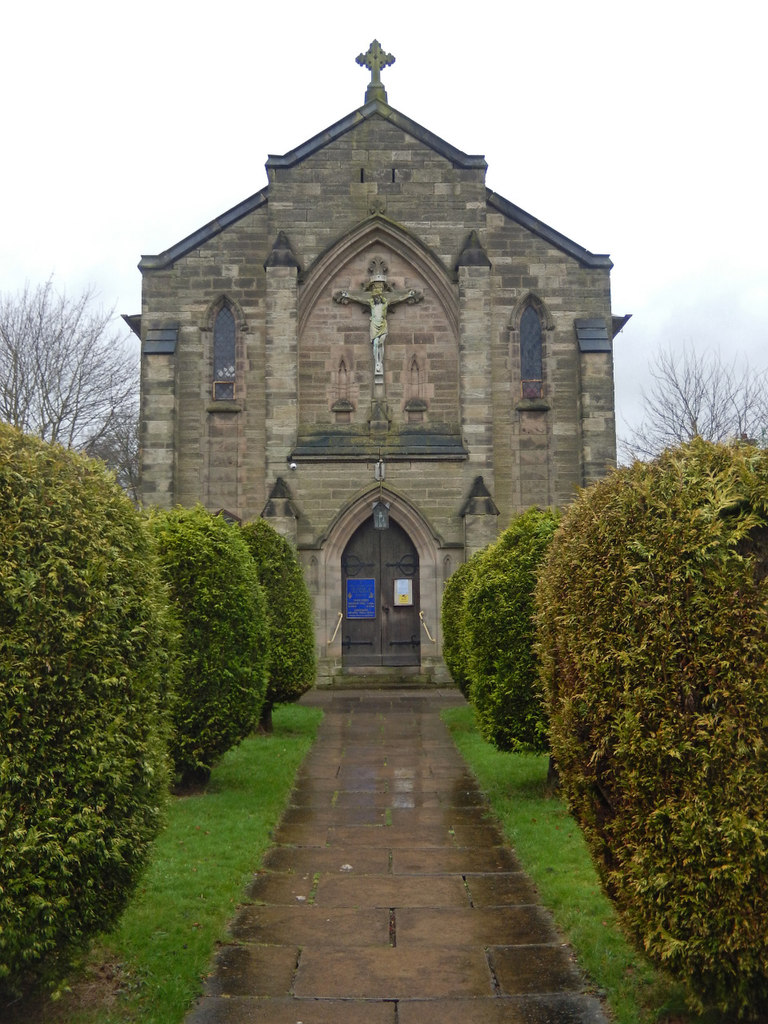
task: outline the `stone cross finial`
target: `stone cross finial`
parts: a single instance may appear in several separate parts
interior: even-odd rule
[[[367,67],[371,72],[371,80],[366,91],[365,103],[375,100],[387,101],[386,92],[379,77],[381,69],[395,63],[395,57],[383,51],[378,40],[374,39],[371,43],[366,53],[362,53],[356,58],[356,62],[361,66]]]

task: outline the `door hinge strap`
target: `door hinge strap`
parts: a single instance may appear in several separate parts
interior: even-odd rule
[[[412,635],[409,640],[401,641],[389,641],[389,646],[407,646],[416,647],[420,646],[419,639],[417,635]]]

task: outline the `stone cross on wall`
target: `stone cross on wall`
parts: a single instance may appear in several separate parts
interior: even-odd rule
[[[371,72],[371,81],[366,91],[365,102],[367,103],[373,100],[380,100],[387,103],[387,95],[380,78],[381,69],[395,63],[395,57],[384,52],[378,40],[374,39],[371,43],[367,52],[359,54],[355,61],[361,66],[367,67]]]

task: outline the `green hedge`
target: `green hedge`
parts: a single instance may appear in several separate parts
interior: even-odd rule
[[[168,636],[163,616],[164,600],[144,520],[101,465],[0,424],[0,984],[1,1000],[43,976],[50,980],[66,967],[67,958],[115,920],[134,888],[159,824],[168,781],[161,692],[167,673]]]
[[[441,624],[443,640],[443,658],[452,678],[464,696],[468,696],[470,681],[469,673],[468,652],[465,641],[464,599],[466,589],[473,576],[474,569],[478,556],[477,554],[466,562],[459,565],[445,583],[441,608]]]
[[[311,601],[295,548],[263,518],[242,526],[242,533],[257,567],[258,578],[264,591],[270,640],[269,647],[268,679],[262,721],[266,726],[270,727],[272,706],[297,700],[314,684],[316,672],[315,640]]]
[[[238,528],[198,506],[155,513],[152,518],[162,573],[168,587],[179,626],[178,683],[171,701],[172,736],[169,750],[182,785],[205,782],[219,757],[251,732],[258,722],[266,688],[269,641],[265,602],[255,564]]]
[[[543,663],[551,717],[551,742],[564,787],[610,894],[631,933],[654,961],[688,984],[694,1004],[711,1003],[730,1015],[745,1017],[768,1010],[768,671],[768,580],[768,453],[748,446],[727,447],[698,441],[663,454],[656,462],[623,469],[579,496],[556,536],[537,591]]]
[[[479,728],[484,738],[500,750],[542,752],[548,749],[547,720],[538,677],[538,661],[534,650],[535,628],[532,619],[534,608],[533,595],[537,571],[551,541],[559,519],[557,512],[533,508],[514,519],[498,540],[483,551],[473,565],[473,571],[464,591],[464,639],[470,683],[468,696],[476,711]]]

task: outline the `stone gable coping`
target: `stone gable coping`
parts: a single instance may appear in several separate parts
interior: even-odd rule
[[[575,242],[531,215],[497,193],[487,190],[487,201],[490,206],[550,244],[576,259],[585,267],[611,270],[613,263],[607,254],[593,254]]]
[[[158,255],[143,255],[138,265],[140,270],[165,269],[181,258],[210,240],[230,226],[267,203],[268,186],[263,189],[246,199],[166,250]]]
[[[458,169],[477,170],[487,170],[487,165],[484,156],[466,154],[386,103],[379,100],[372,100],[288,153],[283,155],[269,155],[266,165],[267,170],[274,168],[290,168],[342,136],[364,121],[377,116],[387,120],[449,161]]]
[[[370,118],[381,117],[389,121],[448,160],[459,169],[488,169],[484,156],[466,154],[387,104],[377,100],[372,100],[293,150],[281,156],[269,155],[266,165],[267,169],[292,167]],[[158,255],[143,255],[138,265],[141,271],[167,268],[179,259],[210,240],[230,226],[268,202],[269,186],[262,189]],[[486,195],[489,206],[552,245],[574,258],[585,267],[611,270],[613,264],[608,254],[594,254],[498,194],[488,189]]]

